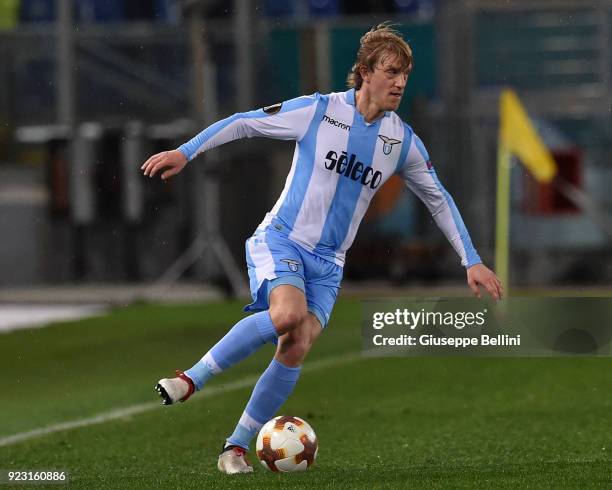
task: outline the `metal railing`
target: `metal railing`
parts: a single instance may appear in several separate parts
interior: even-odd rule
[[[189,45],[183,30],[177,27],[137,25],[127,29],[123,26],[110,26],[103,28],[88,28],[74,32],[74,87],[75,115],[77,120],[120,118],[124,120],[137,117],[152,120],[184,116],[188,109],[190,90],[187,78]],[[0,34],[0,78],[3,88],[0,98],[0,117],[13,127],[30,124],[52,124],[56,122],[58,93],[57,39],[53,28],[43,25]]]
[[[496,97],[500,86],[506,85],[515,87],[534,111],[541,115],[583,117],[607,112],[612,101],[611,73],[612,65],[610,28],[612,24],[612,1],[574,2],[559,0],[526,2],[471,1],[468,8],[473,19],[472,42],[474,53],[474,82],[472,89],[476,111],[481,114],[490,114],[492,98]]]

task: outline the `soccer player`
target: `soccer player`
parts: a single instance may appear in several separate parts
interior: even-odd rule
[[[349,90],[345,92],[304,96],[249,112],[235,114],[213,124],[177,149],[153,155],[142,166],[145,175],[152,177],[160,173],[164,180],[178,173],[200,153],[239,138],[259,136],[296,141],[295,152],[284,189],[275,205],[246,242],[246,258],[253,302],[244,308],[254,313],[241,320],[191,368],[173,378],[161,379],[156,387],[165,405],[185,401],[211,378],[247,357],[266,343],[277,343],[274,357],[255,385],[252,395],[232,434],[226,440],[218,461],[219,470],[226,473],[245,473],[253,471],[245,456],[251,441],[263,424],[273,417],[292,391],[299,377],[301,366],[312,345],[327,325],[340,285],[345,257],[370,202],[377,191],[392,174],[399,174],[411,190],[423,201],[467,269],[467,281],[476,296],[480,296],[480,285],[495,299],[502,297],[502,286],[495,274],[482,264],[455,204],[438,179],[424,145],[411,127],[394,112],[400,104],[413,63],[411,47],[386,23],[367,32],[361,39],[356,61],[348,78]]]

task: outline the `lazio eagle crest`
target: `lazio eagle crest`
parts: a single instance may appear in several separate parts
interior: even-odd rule
[[[290,259],[281,259],[281,261],[287,263],[288,266],[291,272],[297,272],[299,268],[300,262]]]
[[[384,143],[383,148],[383,152],[385,155],[389,155],[393,149],[393,145],[400,143],[401,143],[401,141],[396,139],[390,138],[386,136],[382,135],[378,135],[378,136]]]

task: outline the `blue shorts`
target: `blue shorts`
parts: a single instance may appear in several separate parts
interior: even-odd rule
[[[246,241],[246,254],[251,294],[254,301],[245,307],[244,311],[261,311],[269,309],[269,295],[272,289],[280,285],[287,284],[292,285],[300,289],[305,293],[308,311],[315,315],[324,328],[328,322],[339,290],[343,272],[343,268],[336,264],[321,258],[311,253],[292,241],[284,235],[273,230],[258,231]]]

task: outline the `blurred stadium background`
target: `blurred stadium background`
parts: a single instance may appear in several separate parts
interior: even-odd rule
[[[512,167],[510,281],[515,293],[558,290],[609,296],[612,279],[611,215],[612,209],[612,0],[223,0],[0,0],[0,332],[0,469],[67,469],[76,488],[160,488],[228,486],[214,467],[219,443],[240,413],[254,381],[273,353],[270,346],[211,383],[210,391],[175,411],[160,408],[151,385],[174,368],[189,366],[241,316],[241,302],[223,297],[245,293],[244,242],[277,198],[289,168],[293,144],[261,139],[236,142],[203,155],[177,178],[166,184],[140,176],[139,166],[150,153],[176,147],[215,119],[310,92],[342,91],[362,33],[383,20],[395,21],[414,48],[415,66],[400,112],[424,139],[441,180],[455,198],[484,262],[494,268],[498,99],[503,87],[515,89],[557,162],[560,177],[583,193],[572,201],[555,186],[537,183],[518,162]],[[377,195],[349,254],[341,296],[327,332],[306,363],[305,374],[285,409],[312,422],[322,441],[319,462],[298,484],[349,488],[442,487],[575,487],[609,486],[610,359],[368,359],[360,356],[360,298],[382,295],[469,295],[457,257],[420,202],[393,179]],[[261,471],[245,487],[286,487],[286,481]],[[206,302],[193,305],[128,304],[140,299]],[[32,329],[53,320],[54,328]]]
[[[442,181],[457,201],[477,247],[487,264],[493,265],[498,97],[503,86],[515,88],[556,159],[562,176],[584,190],[609,215],[612,199],[608,188],[612,182],[611,49],[612,1],[472,1],[397,0],[356,2],[337,0],[246,1],[0,0],[0,214],[2,241],[0,286],[3,290],[44,285],[147,283],[161,279],[215,285],[236,290],[244,269],[243,243],[278,196],[289,167],[293,144],[261,140],[243,141],[222,147],[197,160],[181,177],[166,185],[142,178],[138,166],[150,153],[177,146],[210,122],[230,114],[312,92],[342,91],[362,32],[382,20],[396,21],[415,51],[415,68],[400,112],[424,138]],[[608,285],[612,277],[610,235],[590,215],[549,186],[538,184],[518,165],[512,175],[511,282],[515,286]],[[463,282],[464,275],[453,252],[420,203],[396,181],[390,181],[372,205],[350,255],[345,273],[347,283],[375,279],[397,284],[427,286]]]

